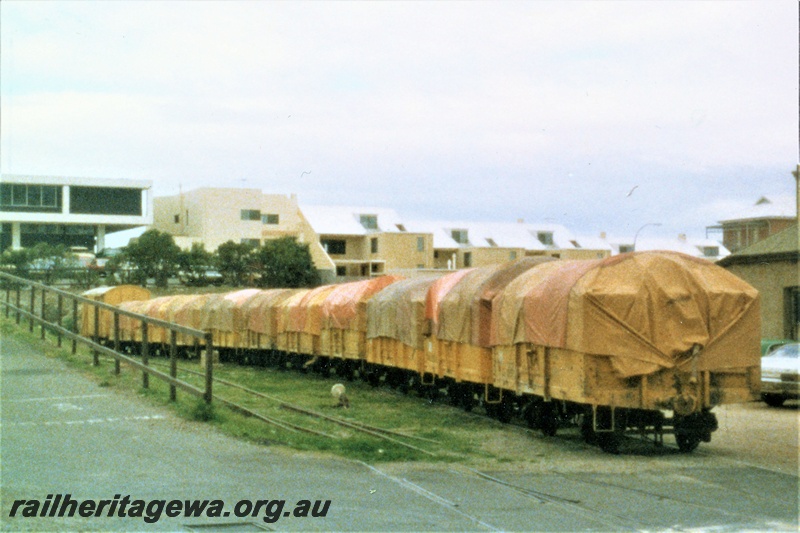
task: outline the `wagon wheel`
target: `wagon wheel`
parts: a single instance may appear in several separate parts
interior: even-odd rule
[[[627,426],[627,412],[623,409],[612,410],[611,408],[603,406],[597,408],[597,427],[605,429],[605,431],[599,431],[595,432],[597,442],[603,451],[609,453],[616,454],[620,453],[620,446],[623,442],[625,430]]]
[[[581,434],[585,442],[592,445],[598,444],[597,435],[594,430],[593,425],[591,409],[589,412],[581,415],[581,419],[580,428]]]
[[[676,442],[681,452],[685,453],[689,453],[695,450],[701,441],[709,442],[711,439],[711,433],[717,429],[718,424],[715,416],[707,410],[675,419],[674,426],[674,431]]]
[[[700,435],[696,432],[676,432],[675,436],[679,449],[683,453],[691,453],[697,448],[701,440]]]
[[[465,412],[471,412],[477,403],[474,392],[472,390],[469,386],[465,386],[462,394],[460,398],[461,406]]]
[[[785,403],[785,398],[782,396],[774,394],[762,394],[762,399],[768,406],[773,407],[780,407]]]
[[[508,395],[504,395],[500,403],[496,405],[495,416],[501,423],[506,423],[510,422],[513,417],[514,413],[514,398]]]
[[[555,436],[559,426],[559,422],[558,411],[554,402],[545,402],[541,404],[540,415],[540,427],[543,434],[550,437]]]

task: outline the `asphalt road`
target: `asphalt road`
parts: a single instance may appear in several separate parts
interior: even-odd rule
[[[252,445],[222,435],[199,423],[186,422],[131,395],[106,390],[27,344],[8,338],[0,340],[0,470],[1,480],[0,530],[163,530],[182,531],[335,530],[408,531],[433,530],[466,531],[502,530],[529,531],[602,530],[798,530],[798,472],[756,463],[729,446],[691,456],[673,453],[606,456],[592,449],[571,449],[569,460],[540,464],[534,469],[504,468],[482,473],[462,465],[418,464],[373,465]],[[220,500],[229,516],[166,517],[149,524],[142,518],[103,512],[91,517],[22,517],[31,500],[47,501],[48,495],[69,494],[74,501],[110,500],[122,507],[122,500]],[[243,500],[286,500],[280,513],[265,503],[256,516],[238,518],[233,509]],[[325,516],[294,517],[290,512],[300,500],[331,500]],[[797,411],[783,410],[796,420]],[[277,522],[264,522],[269,513]],[[16,516],[9,516],[17,500]]]

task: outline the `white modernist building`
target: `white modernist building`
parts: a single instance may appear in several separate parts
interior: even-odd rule
[[[151,225],[153,221],[152,182],[143,180],[103,179],[5,174],[0,176],[0,249],[29,247],[41,242],[83,247],[99,252],[105,247],[105,234],[139,226]]]

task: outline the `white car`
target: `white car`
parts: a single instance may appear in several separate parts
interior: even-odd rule
[[[779,347],[761,358],[761,396],[764,402],[773,407],[779,407],[788,399],[800,399],[800,343],[790,343]]]

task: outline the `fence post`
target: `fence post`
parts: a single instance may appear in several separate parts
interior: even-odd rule
[[[171,335],[170,344],[170,375],[174,380],[177,376],[177,332],[174,330],[170,330]],[[172,383],[170,383],[170,401],[176,401],[176,386]]]
[[[77,335],[79,331],[78,328],[78,303],[77,299],[73,298],[72,300],[73,306],[73,325],[72,330],[75,335]],[[71,353],[74,355],[77,351],[77,340],[73,337],[72,344]]]
[[[42,321],[41,326],[41,339],[45,341],[46,335],[46,330],[45,326],[46,320],[45,314],[46,300],[46,295],[47,293],[45,288],[42,288],[41,300],[40,307],[40,313]]]
[[[119,314],[117,311],[114,311],[114,351],[118,353],[120,352],[120,337]],[[114,371],[115,375],[120,375],[120,359],[115,357]]]
[[[58,292],[57,299],[57,325],[62,328],[63,301],[63,296]],[[57,345],[60,349],[62,345],[62,335],[59,329],[57,332]]]
[[[211,404],[213,396],[212,388],[213,378],[213,349],[212,332],[206,332],[205,337],[206,350],[205,367],[205,390],[204,399],[207,404]]]
[[[146,366],[149,364],[149,351],[148,330],[148,326],[147,322],[143,320],[142,323],[142,352],[141,354],[142,364]],[[142,387],[145,389],[149,388],[149,374],[147,370],[143,370],[142,383]]]
[[[29,332],[32,333],[34,328],[35,299],[35,288],[32,284],[30,287],[30,304],[29,309],[30,313],[29,318]]]
[[[16,324],[19,325],[21,320],[21,315],[20,311],[21,307],[21,284],[17,283],[16,286]]]
[[[99,343],[99,306],[94,304],[93,309],[94,326],[93,331],[93,340],[95,343]],[[99,353],[97,350],[93,350],[93,365],[98,367],[99,363]]]

